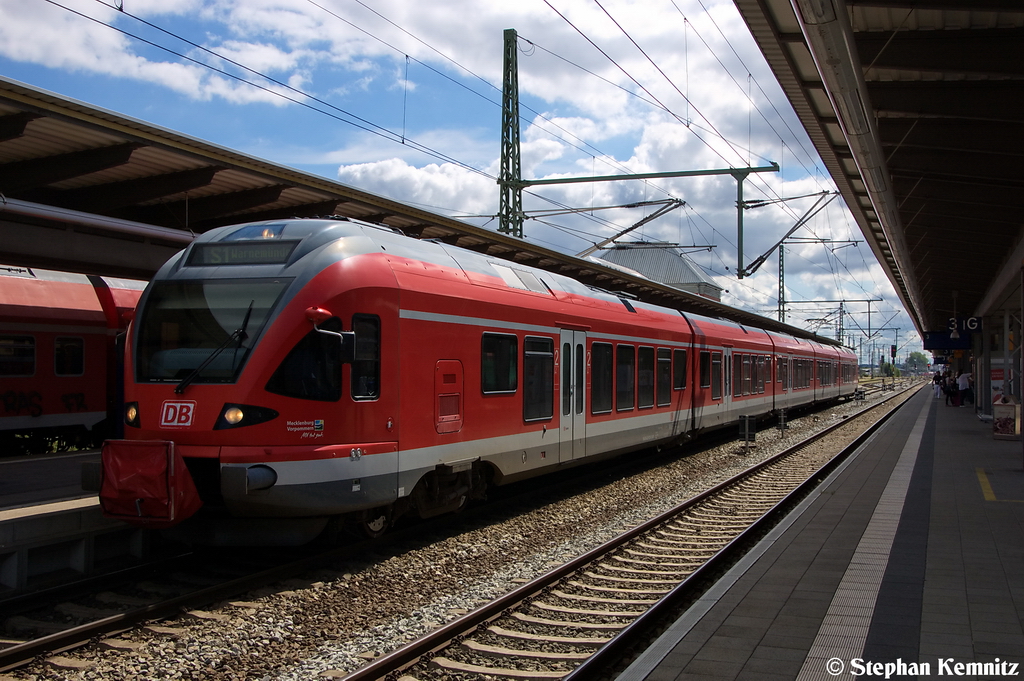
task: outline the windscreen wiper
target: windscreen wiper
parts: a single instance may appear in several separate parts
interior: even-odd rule
[[[222,344],[212,351],[210,355],[175,387],[174,394],[183,394],[185,390],[220,353],[231,344],[237,341],[240,347],[242,342],[248,338],[247,329],[255,300],[251,301],[240,328],[236,329]]]

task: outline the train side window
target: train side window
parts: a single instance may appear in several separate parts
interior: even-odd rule
[[[272,375],[265,388],[268,392],[295,398],[322,401],[338,401],[341,396],[341,365],[337,342],[335,338],[312,329],[291,350]],[[320,329],[337,332],[342,330],[341,320],[335,316],[320,324]]]
[[[354,400],[377,400],[380,395],[380,319],[375,315],[356,314],[352,320],[352,328],[355,333],[355,343],[354,356],[351,368],[351,395]]]
[[[743,365],[742,369],[743,387],[742,394],[747,395],[751,394],[751,356],[747,354],[743,354]]]
[[[638,408],[653,408],[655,401],[655,352],[653,347],[639,347],[638,352]]]
[[[572,352],[572,345],[569,343],[562,343],[561,362],[563,371],[561,380],[562,390],[562,400],[563,410],[562,415],[569,415],[572,410],[572,366],[571,362]]]
[[[757,356],[757,374],[758,378],[757,383],[757,392],[762,395],[765,391],[765,386],[767,374],[766,360],[765,356]]]
[[[575,398],[575,414],[583,414],[584,410],[585,380],[585,356],[583,344],[577,344],[575,355],[576,375]]]
[[[0,335],[0,376],[34,376],[36,359],[35,346],[35,338],[31,336]]]
[[[481,389],[484,394],[513,393],[517,390],[517,374],[518,370],[517,361],[517,336],[505,334],[483,333],[481,347]]]
[[[616,411],[632,410],[634,406],[634,398],[635,348],[630,345],[618,345],[616,349]]]
[[[657,381],[656,385],[657,399],[657,406],[667,406],[671,404],[672,377],[672,364],[671,351],[667,348],[659,348],[657,351]]]
[[[575,402],[575,414],[582,414],[584,407],[585,375],[585,362],[582,344],[576,345],[575,360],[573,358],[573,345],[567,342],[562,345],[561,357],[562,373],[561,379],[563,415],[570,415],[573,411],[573,406]],[[575,361],[575,377],[576,381],[574,388],[573,381],[573,365]],[[575,392],[575,399],[572,398]]]
[[[687,386],[687,350],[673,350],[673,390],[684,390]]]
[[[56,337],[55,342],[54,366],[55,376],[82,376],[84,372],[84,339],[80,337]]]
[[[551,419],[553,415],[554,389],[554,342],[552,338],[526,337],[524,344],[524,358],[523,363],[524,389],[523,398],[524,420],[530,421]]]
[[[793,359],[794,368],[793,387],[796,389],[803,389],[808,388],[812,385],[813,361],[804,359]]]
[[[613,391],[613,349],[611,344],[594,342],[591,347],[591,414],[598,414],[608,413],[612,411]]]
[[[709,388],[711,385],[711,353],[708,351],[700,351],[699,364],[700,388]]]
[[[712,399],[721,399],[722,395],[722,383],[723,379],[722,372],[722,352],[713,352],[711,355],[711,395]]]
[[[732,393],[734,397],[738,397],[742,395],[742,377],[743,363],[742,361],[743,355],[739,354],[733,355],[732,374]]]

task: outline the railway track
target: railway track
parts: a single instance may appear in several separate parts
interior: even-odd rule
[[[230,600],[255,589],[268,592],[267,585],[293,579],[296,588],[311,573],[328,573],[355,556],[390,550],[401,552],[435,530],[433,521],[370,544],[362,542],[327,551],[312,552],[296,560],[294,553],[278,560],[261,553],[231,555],[211,561],[217,568],[206,571],[201,560],[196,565],[156,571],[149,576],[126,576],[110,584],[83,590],[82,596],[52,597],[48,606],[34,608],[35,612],[49,611],[39,618],[25,605],[26,614],[5,620],[6,634],[8,647],[0,651],[0,672],[108,636],[114,636],[113,645],[119,645],[119,632],[154,631],[153,623],[186,615],[186,621],[207,618],[212,603],[230,603],[227,612],[248,612],[253,603],[236,603]],[[706,516],[664,529],[662,535],[649,540],[650,547],[637,546],[603,566],[580,572],[574,581],[548,590],[545,599],[506,623],[495,624],[481,643],[470,642],[432,664],[433,678],[472,677],[480,674],[454,671],[461,665],[484,666],[480,663],[510,650],[525,660],[525,651],[537,645],[576,666],[610,640],[620,639],[619,633],[672,588],[672,580],[678,581],[716,552],[723,538],[742,529],[744,517],[737,509],[729,523],[720,523],[720,532],[711,532]],[[665,548],[689,533],[699,537],[701,544],[678,556]],[[633,588],[637,593],[624,598],[619,594],[627,580],[636,580],[639,570],[647,570],[649,585]],[[553,636],[548,622],[566,616],[577,624]],[[439,666],[445,658],[452,661],[449,670]],[[0,607],[10,614],[9,602]],[[329,581],[338,575],[316,578]],[[613,609],[615,614],[594,614]],[[534,490],[543,498],[550,493]],[[171,629],[183,624],[170,621]],[[126,632],[124,638],[139,638]],[[547,637],[541,645],[538,637]]]
[[[98,637],[119,633],[149,621],[175,616],[279,579],[284,579],[320,563],[323,559],[322,554],[305,559],[256,557],[248,553],[240,553],[232,559],[211,560],[186,554],[117,574],[67,585],[48,592],[33,594],[4,602],[4,646],[0,651],[0,672],[14,668],[38,656],[83,645]]]
[[[694,584],[737,557],[733,549],[777,520],[778,512],[821,480],[828,471],[869,436],[886,419],[884,415],[866,430],[857,423],[882,407],[907,396],[902,393],[877,406],[825,430],[584,555],[351,674],[327,671],[325,676],[352,681],[399,678],[403,681],[435,681],[455,679],[584,679],[611,668],[637,636],[669,610],[694,597]],[[820,444],[829,437],[852,440],[838,452]],[[843,431],[861,430],[861,434],[844,436]]]

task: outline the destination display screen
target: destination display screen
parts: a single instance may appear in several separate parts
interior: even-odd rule
[[[299,241],[293,240],[282,241],[276,240],[262,241],[194,244],[187,262],[187,266],[261,265],[286,263]]]

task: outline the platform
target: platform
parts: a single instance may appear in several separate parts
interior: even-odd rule
[[[151,542],[146,531],[103,517],[96,492],[83,492],[80,483],[82,461],[99,460],[99,452],[78,452],[52,455],[0,458],[0,600],[65,581],[69,570],[83,574],[92,574],[99,568],[125,556],[139,558],[148,553]]]
[[[81,485],[81,469],[83,461],[99,461],[100,455],[99,451],[89,451],[44,455],[5,457],[0,459],[0,511],[97,496],[94,492],[83,491]]]
[[[990,424],[979,421],[972,408],[948,407],[928,389],[920,391],[747,556],[617,678],[621,681],[672,681],[690,679],[801,679],[1024,676],[1024,460],[1021,441],[994,441]]]

